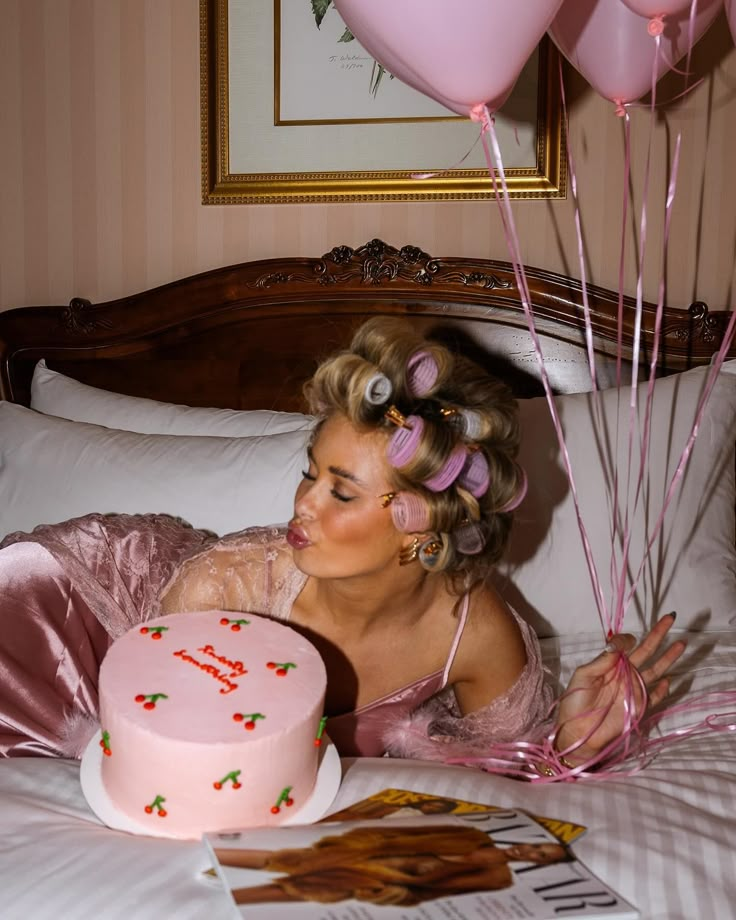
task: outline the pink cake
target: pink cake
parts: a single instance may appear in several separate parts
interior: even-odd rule
[[[308,800],[315,783],[321,737],[326,674],[320,655],[310,643],[291,628],[257,615],[209,611],[160,617],[133,629],[113,643],[102,664],[99,681],[102,760],[101,780],[112,803],[127,816],[168,836],[187,838],[229,828],[280,824]]]

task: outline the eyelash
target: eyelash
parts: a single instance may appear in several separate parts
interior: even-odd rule
[[[331,494],[334,498],[343,503],[348,503],[354,500],[354,497],[350,497],[340,494],[335,488],[331,489]],[[302,474],[303,478],[312,482],[316,481],[316,477],[312,475],[307,471],[303,469]]]

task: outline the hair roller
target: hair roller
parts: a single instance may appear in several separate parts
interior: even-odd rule
[[[457,444],[453,449],[443,466],[438,472],[428,479],[424,480],[423,484],[432,491],[437,492],[442,491],[449,487],[458,477],[466,464],[467,454],[467,448],[462,444]]]
[[[461,436],[470,441],[476,441],[482,437],[487,427],[480,413],[469,409],[461,409],[454,412],[451,421],[459,429]]]
[[[528,480],[525,470],[520,466],[521,482],[519,489],[516,494],[512,499],[499,509],[499,512],[504,513],[510,512],[518,508],[526,496],[528,489]]]
[[[433,388],[439,375],[439,367],[435,358],[427,351],[421,350],[414,353],[407,362],[407,384],[412,395],[420,398],[426,396]]]
[[[420,546],[418,552],[418,559],[422,567],[427,571],[440,570],[444,568],[451,550],[446,534],[439,534],[431,537]]]
[[[479,449],[469,453],[467,459],[458,479],[459,484],[476,498],[482,497],[489,489],[490,478],[488,462],[483,452]]]
[[[394,467],[400,468],[410,462],[416,452],[422,437],[424,426],[423,418],[416,416],[408,416],[403,425],[396,430],[389,441],[387,448],[387,458]]]
[[[390,399],[393,389],[390,379],[384,374],[379,372],[371,376],[365,385],[364,398],[370,405],[377,406],[385,404]]]
[[[426,500],[418,494],[410,492],[398,492],[391,502],[391,514],[394,525],[399,532],[410,533],[419,533],[429,531],[430,523],[430,509]]]
[[[453,536],[455,546],[458,552],[464,555],[477,555],[482,551],[485,545],[485,536],[481,525],[475,522],[466,522],[454,531]]]

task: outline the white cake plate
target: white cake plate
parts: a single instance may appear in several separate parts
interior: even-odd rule
[[[103,753],[99,743],[99,733],[96,733],[87,746],[81,760],[80,779],[82,790],[88,804],[97,817],[110,828],[139,835],[170,838],[174,836],[162,829],[158,831],[124,814],[110,799],[102,781],[101,772]],[[335,745],[323,733],[317,777],[312,793],[300,808],[290,813],[280,826],[315,823],[324,815],[336,796],[342,777],[340,758]],[[239,828],[211,829],[218,831],[238,830]]]

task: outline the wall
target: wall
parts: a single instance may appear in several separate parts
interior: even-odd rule
[[[0,307],[65,302],[72,296],[108,300],[219,265],[283,254],[317,256],[338,244],[357,246],[376,236],[396,246],[413,243],[436,255],[507,258],[496,205],[489,201],[475,202],[202,207],[200,203],[199,63],[198,0],[0,0]],[[685,98],[659,112],[655,136],[648,229],[649,259],[644,277],[645,297],[656,299],[660,267],[663,198],[667,180],[667,158],[679,129],[683,131],[683,150],[666,272],[669,301],[681,306],[697,296],[720,308],[731,303],[736,245],[736,182],[732,163],[736,137],[736,54],[725,19],[719,19],[696,51],[695,68],[706,79]],[[617,288],[623,163],[622,121],[574,73],[570,79],[572,148],[575,155],[590,281]],[[580,276],[571,200],[517,202],[515,213],[527,263]],[[649,116],[646,109],[632,110],[634,188],[640,198]],[[626,234],[630,253],[636,249],[639,220],[630,219]],[[678,94],[682,79],[662,83],[661,98]],[[632,257],[623,287],[633,294],[637,277]]]

